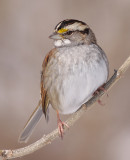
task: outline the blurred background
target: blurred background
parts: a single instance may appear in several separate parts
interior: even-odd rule
[[[110,64],[110,77],[113,73],[114,69],[117,69],[125,60],[130,54],[130,0],[64,0],[10,0],[0,0],[0,149],[12,149],[26,146],[27,144],[19,144],[17,141],[20,133],[25,124],[38,102],[40,95],[40,75],[42,63],[45,55],[53,46],[53,41],[47,38],[53,31],[56,24],[63,19],[72,18],[84,21],[90,26],[96,35],[99,44],[107,54]],[[104,96],[102,100],[105,106],[101,106],[97,103],[87,111],[75,125],[66,132],[63,141],[59,138],[55,140],[52,144],[47,146],[32,154],[21,158],[25,160],[46,159],[78,160],[79,158],[83,160],[130,160],[130,74],[130,68],[124,76],[112,89],[109,93],[109,97]],[[56,114],[54,110],[50,108],[50,120],[48,124],[43,118],[33,134],[28,144],[33,143],[34,142],[57,127],[57,123]],[[69,116],[62,116],[62,119],[66,119]]]

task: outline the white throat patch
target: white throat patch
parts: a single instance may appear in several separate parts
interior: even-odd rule
[[[57,47],[65,46],[71,43],[72,42],[68,39],[61,39],[63,40],[58,40],[54,41],[54,45]]]

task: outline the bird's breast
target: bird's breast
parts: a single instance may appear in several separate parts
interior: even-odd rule
[[[81,47],[64,48],[60,48],[50,60],[46,68],[45,73],[44,81],[45,89],[47,90],[50,101],[54,109],[56,109],[63,114],[67,114],[75,112],[82,104],[90,98],[95,90],[104,83],[106,82],[108,73],[107,72],[107,66],[98,48],[79,46]]]

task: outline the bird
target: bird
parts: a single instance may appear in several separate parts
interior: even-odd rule
[[[48,37],[54,41],[54,46],[52,50],[45,56],[42,66],[41,79],[41,97],[38,105],[35,109],[25,126],[19,137],[19,142],[27,142],[31,135],[35,127],[38,123],[44,114],[47,120],[49,116],[48,107],[50,104],[55,111],[56,111],[57,115],[57,119],[59,135],[63,138],[64,130],[64,126],[68,127],[68,125],[60,119],[60,114],[71,114],[75,112],[86,102],[93,96],[94,92],[104,84],[105,84],[108,78],[109,72],[109,64],[108,59],[105,53],[97,43],[95,35],[91,29],[86,23],[79,20],[73,19],[65,19],[58,23],[54,29],[53,33]]]

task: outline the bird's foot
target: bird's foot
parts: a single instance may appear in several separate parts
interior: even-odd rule
[[[106,93],[107,97],[109,97],[109,96],[106,89],[105,90],[104,85],[103,85],[97,89],[94,93],[93,95],[97,95],[95,94],[99,95],[99,92],[102,91],[105,93]],[[98,98],[98,103],[101,105],[106,105],[103,103],[101,103],[103,102],[99,99]]]
[[[69,127],[66,123],[61,121],[58,110],[57,112],[57,117],[58,121],[57,119],[58,123],[57,121],[58,125],[58,131],[61,138],[63,139],[64,129],[65,125],[69,130]]]
[[[58,121],[58,131],[61,138],[63,139],[64,129],[65,125],[69,130],[69,126],[64,122],[62,122],[59,118]]]
[[[109,96],[106,89],[105,90],[104,85],[103,85],[97,89],[100,91],[100,90],[103,91],[107,96],[108,98]]]

